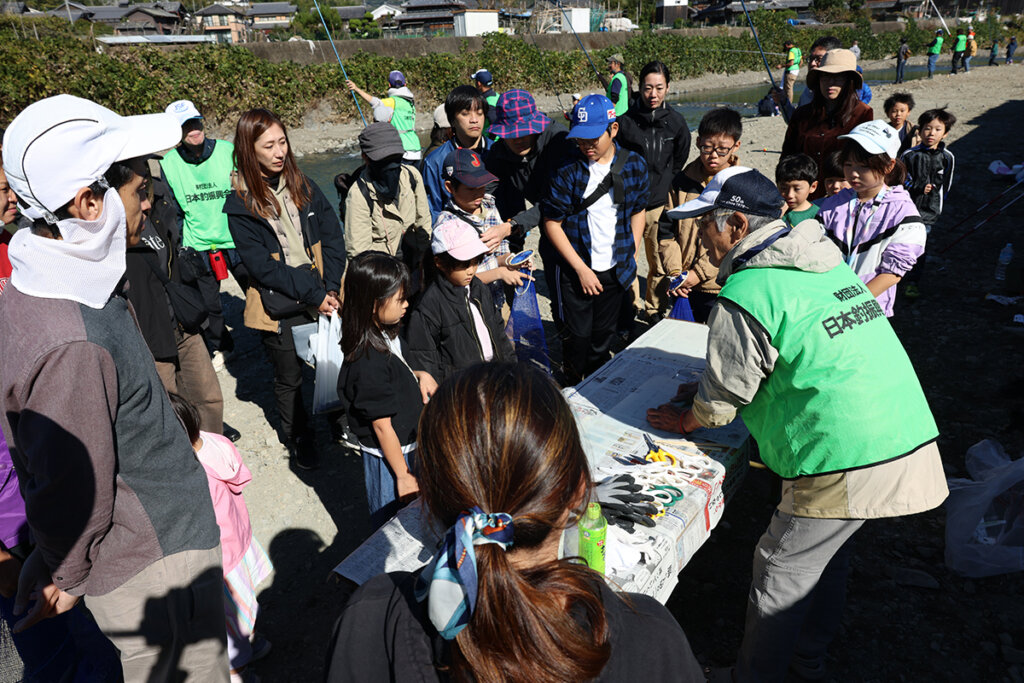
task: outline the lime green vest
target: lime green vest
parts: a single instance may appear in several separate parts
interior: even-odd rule
[[[929,50],[929,54],[940,54],[944,39],[944,38],[938,35],[935,39],[935,43]]]
[[[967,43],[967,35],[958,35],[956,38],[956,42],[954,48],[954,52],[962,52],[966,51]]]
[[[779,355],[775,367],[741,415],[758,444],[764,464],[784,478],[839,472],[875,464],[908,454],[937,437],[937,428],[910,360],[875,298],[845,263],[825,273],[811,273],[789,268],[749,268],[730,275],[719,295],[738,305],[764,327]]]
[[[798,73],[800,68],[800,63],[802,59],[802,53],[800,49],[794,46],[795,47],[790,48],[787,60],[792,59],[793,65],[786,68],[786,73]]]
[[[233,158],[233,144],[217,139],[212,155],[198,165],[185,162],[177,150],[170,150],[161,161],[163,173],[184,213],[183,245],[201,251],[235,248],[228,227],[227,215],[223,213],[224,202],[231,189],[231,174],[234,169]]]
[[[398,130],[404,149],[408,152],[417,152],[421,150],[420,142],[415,130],[415,106],[405,98],[397,97],[392,98],[394,102],[394,112],[391,119],[391,124]]]
[[[628,83],[624,73],[620,71],[615,74],[609,82],[607,90],[607,96],[612,100],[615,107],[615,111],[616,117],[622,116],[628,110],[629,96]],[[618,79],[621,84],[619,100],[615,101],[612,97],[612,86]]]

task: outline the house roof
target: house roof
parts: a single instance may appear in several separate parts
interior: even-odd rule
[[[0,5],[0,13],[5,14],[22,14],[27,11],[26,2],[2,2]]]
[[[357,5],[353,6],[349,6],[333,7],[333,8],[343,20],[360,19],[370,10],[366,5]]]
[[[420,12],[409,12],[395,16],[395,21],[400,24],[409,23],[420,23],[434,21],[440,21],[454,23],[453,13],[450,11],[424,11]]]
[[[91,8],[93,20],[102,22],[111,21],[118,21],[135,8],[127,6],[96,6]]]
[[[214,4],[203,8],[194,13],[197,16],[205,16],[228,15],[232,14],[242,16],[246,13],[240,8],[236,7],[228,7],[218,4]]]
[[[434,9],[450,9],[467,8],[466,3],[459,0],[408,0],[400,6],[407,11],[413,11],[421,9],[425,10]]]
[[[129,7],[125,17],[136,12],[142,13],[157,19],[170,19],[175,21],[179,19],[178,15],[159,8],[141,6]]]
[[[288,15],[297,13],[297,6],[286,2],[262,2],[253,4],[245,13],[248,16]]]

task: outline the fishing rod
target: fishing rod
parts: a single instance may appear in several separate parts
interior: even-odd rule
[[[343,76],[347,81],[350,80],[346,70],[338,52],[334,41],[328,26],[321,11],[317,0],[312,0],[316,9],[338,62],[342,70]],[[364,127],[368,126],[367,120],[363,113],[357,97],[354,91],[350,91],[360,116],[364,124]]]
[[[549,80],[555,91],[557,101],[561,110],[566,111],[560,97],[559,88],[554,79],[554,75],[551,71],[549,64],[546,70],[548,73]],[[531,36],[531,39],[540,56],[543,60],[543,54],[541,49],[536,40],[536,38],[531,29],[526,33]]]
[[[1012,205],[1024,197],[1024,192],[1022,192],[1001,207],[995,213],[980,221],[963,235],[940,251],[939,253],[944,254],[957,244],[978,230],[984,225],[1001,214]]]
[[[952,231],[959,227],[971,218],[980,213],[1024,182],[1024,176],[1022,178],[989,200],[985,203],[969,213],[957,223],[950,227],[945,229],[945,231]]]
[[[559,8],[566,22],[569,26],[579,45],[598,78],[599,82],[603,82],[603,75],[597,68],[591,58],[589,53],[583,44],[570,19],[565,10],[562,0],[553,0],[554,4]]]
[[[763,61],[765,67],[774,90],[780,89],[775,80],[766,58],[766,56],[751,18],[748,11],[744,0],[740,0],[743,11],[745,15]],[[785,107],[780,107],[780,110],[786,123],[789,124],[789,117],[787,116]]]

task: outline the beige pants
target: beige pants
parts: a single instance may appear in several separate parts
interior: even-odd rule
[[[648,265],[648,271],[644,307],[648,314],[655,314],[661,312],[665,292],[663,283],[667,272],[660,256],[658,233],[658,222],[666,207],[664,206],[646,210],[646,222],[643,239],[644,247]],[[639,309],[639,296],[636,300]]]
[[[798,73],[794,72],[786,72],[784,79],[784,90],[787,100],[792,103],[795,104],[793,99],[795,82],[796,82]]]
[[[199,413],[201,430],[221,435],[223,428],[223,397],[217,376],[205,344],[201,335],[176,332],[178,352],[177,363],[156,361],[157,371],[163,385],[169,393],[177,393],[191,403]]]
[[[147,683],[151,681],[185,681],[195,683],[228,683],[229,667],[226,650],[226,625],[224,612],[222,557],[220,545],[212,549],[184,551],[158,560],[115,590],[103,596],[86,596],[85,601],[100,628],[120,652],[125,683]]]

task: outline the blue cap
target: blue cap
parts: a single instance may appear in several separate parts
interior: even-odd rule
[[[601,137],[609,125],[616,120],[615,108],[610,99],[603,95],[597,94],[591,94],[582,99],[573,110],[571,117],[571,128],[567,138],[595,139]]]
[[[484,85],[491,85],[493,82],[493,78],[490,72],[486,69],[480,68],[470,76],[475,80],[479,82]]]

